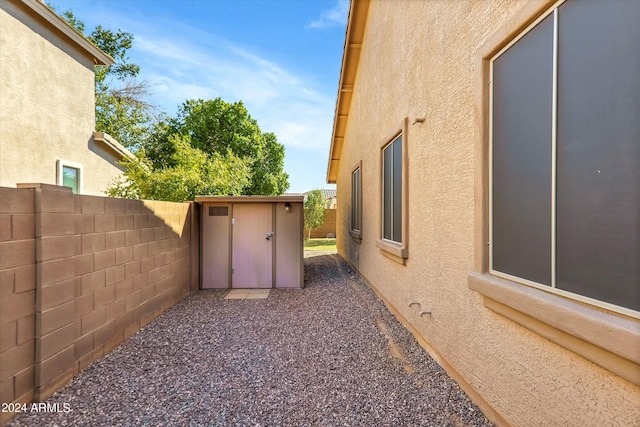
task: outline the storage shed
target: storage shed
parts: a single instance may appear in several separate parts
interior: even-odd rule
[[[252,288],[300,288],[304,287],[303,266],[303,228],[304,216],[302,196],[198,196],[195,200],[201,204],[201,228],[202,232],[201,249],[201,289]]]

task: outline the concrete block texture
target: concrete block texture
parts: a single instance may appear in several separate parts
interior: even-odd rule
[[[75,213],[75,196],[72,192],[62,191],[53,191],[42,189],[37,189],[36,206],[36,210],[41,213]]]
[[[35,213],[35,192],[31,189],[20,189],[0,187],[0,199],[2,202],[0,205],[0,214]]]
[[[191,214],[190,203],[148,202],[77,195],[64,191],[57,191],[55,186],[41,186],[37,190],[0,188],[0,283],[0,389],[3,401],[26,400],[45,398],[64,385],[80,370],[110,351],[190,291],[192,262],[199,263],[190,246],[197,237],[183,232]]]
[[[12,228],[12,215],[0,214],[0,242],[3,241],[11,240]]]
[[[11,239],[16,240],[33,239],[35,236],[35,214],[12,214],[11,217]]]
[[[0,270],[18,267],[33,264],[35,255],[35,242],[32,238],[27,240],[8,241],[0,242]]]

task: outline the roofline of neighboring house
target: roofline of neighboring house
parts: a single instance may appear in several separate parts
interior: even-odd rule
[[[95,142],[100,142],[104,144],[109,148],[114,151],[123,158],[135,159],[135,157],[132,153],[107,133],[99,132],[94,132],[93,137]]]
[[[351,0],[345,40],[339,85],[335,110],[330,152],[327,171],[327,183],[336,183],[337,175],[346,128],[354,85],[357,71],[370,0]]]
[[[115,63],[114,59],[94,45],[85,37],[55,13],[45,4],[40,0],[9,0],[45,26],[57,33],[64,39],[84,54],[93,59],[95,65],[111,65]]]

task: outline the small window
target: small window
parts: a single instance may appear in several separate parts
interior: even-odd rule
[[[57,173],[56,184],[62,186],[71,188],[74,194],[82,194],[82,165],[75,163],[62,160],[57,160]]]
[[[377,241],[376,246],[397,258],[403,263],[407,257],[407,216],[408,212],[406,196],[407,188],[406,137],[407,119],[405,118],[402,123],[385,141],[381,148],[381,203],[381,239]]]
[[[350,235],[357,241],[361,241],[362,223],[362,204],[361,181],[361,161],[352,173],[351,202],[351,228]]]

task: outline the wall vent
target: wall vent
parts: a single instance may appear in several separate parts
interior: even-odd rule
[[[209,216],[228,216],[228,207],[226,206],[210,206],[209,209]]]

